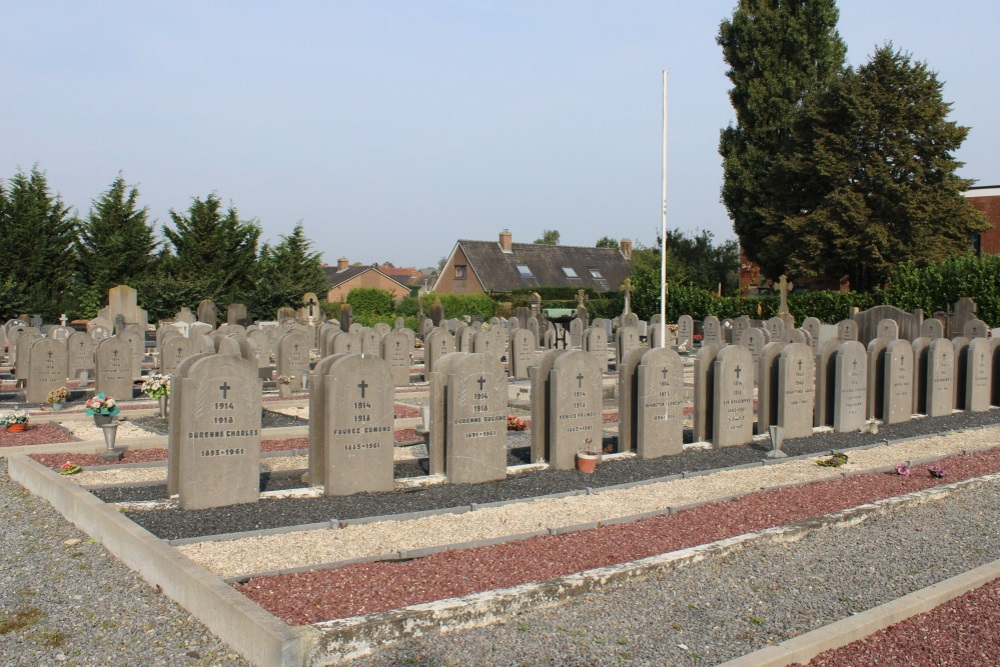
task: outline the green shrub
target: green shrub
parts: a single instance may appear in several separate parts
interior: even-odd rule
[[[923,309],[926,318],[938,311],[945,311],[962,297],[971,297],[977,304],[977,317],[992,327],[1000,326],[1000,255],[973,256],[969,255],[922,267],[909,263],[899,264],[890,277],[888,283],[888,296],[893,304],[905,310]]]
[[[354,319],[361,314],[376,314],[383,315],[394,313],[394,302],[392,292],[375,288],[354,288],[348,293],[346,302],[352,306]]]
[[[431,293],[425,296],[425,313],[430,313],[430,305],[434,302],[435,298],[440,299],[444,312],[445,318],[457,318],[467,315],[471,317],[478,315],[487,320],[496,314],[497,302],[485,294],[462,295],[439,293]]]

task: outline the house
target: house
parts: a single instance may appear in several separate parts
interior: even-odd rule
[[[340,258],[335,268],[325,264],[323,270],[329,281],[329,286],[326,298],[329,302],[345,302],[348,294],[353,288],[374,288],[390,292],[396,302],[411,293],[408,286],[381,271],[377,265],[360,265],[350,266],[347,258]]]
[[[972,188],[963,194],[976,209],[984,214],[987,220],[991,224],[992,228],[980,234],[974,243],[978,252],[990,254],[1000,254],[1000,186],[982,186]]]
[[[498,241],[458,240],[433,287],[433,291],[459,294],[508,293],[520,288],[559,287],[590,288],[599,293],[617,291],[631,272],[631,241],[622,240],[620,248],[581,247],[527,243],[513,243],[512,234],[506,229],[499,234]]]

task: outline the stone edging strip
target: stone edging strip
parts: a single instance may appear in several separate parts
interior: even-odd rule
[[[313,624],[322,634],[310,657],[310,664],[334,664],[366,655],[376,648],[398,640],[430,633],[479,627],[524,610],[556,606],[572,598],[588,595],[611,583],[642,579],[662,571],[689,566],[710,558],[724,556],[757,542],[789,542],[801,539],[818,530],[856,525],[871,517],[883,515],[900,506],[919,504],[944,497],[956,489],[971,488],[1000,480],[1000,472],[989,475],[881,500],[789,525],[762,530],[639,560],[513,587],[442,600],[356,617],[327,621]],[[747,662],[747,666],[761,663]]]
[[[806,663],[822,652],[844,646],[911,617],[931,610],[969,591],[980,587],[1000,577],[1000,560],[996,560],[897,599],[798,636],[780,643],[723,663],[719,667],[781,667],[795,662]]]
[[[79,486],[24,455],[8,456],[9,475],[12,479],[50,504],[73,524],[96,539],[116,557],[151,584],[177,602],[207,626],[209,630],[235,649],[251,663],[264,666],[302,666],[317,632],[309,628],[288,626],[233,589],[216,576],[183,556],[164,542],[122,515],[113,506],[107,505]]]

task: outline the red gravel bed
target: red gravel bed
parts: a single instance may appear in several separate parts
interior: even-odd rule
[[[93,466],[118,465],[132,463],[144,463],[162,461],[167,460],[167,450],[162,448],[152,449],[130,449],[125,452],[122,460],[115,462],[101,461],[95,454],[33,454],[28,456],[48,468],[58,469],[65,463],[70,461],[84,467]]]
[[[421,411],[417,408],[406,406],[397,405],[395,407],[395,418],[399,419],[404,418],[415,418],[421,416]]]
[[[76,442],[80,439],[73,436],[55,424],[49,423],[33,424],[29,423],[25,431],[18,433],[7,432],[5,428],[0,427],[0,447],[9,447],[55,443]]]
[[[818,654],[808,665],[818,667],[854,667],[884,665],[906,665],[916,667],[932,667],[949,666],[962,667],[987,666],[994,667],[1000,663],[1000,592],[1000,578],[977,589],[972,590],[929,611],[909,618],[845,646]]]
[[[709,504],[670,515],[599,528],[458,551],[444,552],[411,561],[353,564],[334,569],[256,578],[235,588],[285,622],[298,625],[373,613],[443,599],[528,583],[648,557],[772,527],[789,524],[874,501],[1000,471],[1000,449],[950,457],[935,464],[946,470],[946,479],[931,478],[924,466],[914,467],[910,477],[884,473],[873,473],[750,494],[731,501]]]

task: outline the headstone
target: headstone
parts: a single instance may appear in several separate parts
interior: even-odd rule
[[[381,354],[381,344],[380,337],[372,328],[363,328],[359,333],[361,352],[363,354],[372,354],[378,356]]]
[[[429,415],[427,427],[428,470],[431,475],[444,475],[446,471],[446,452],[448,397],[448,385],[452,363],[471,354],[466,352],[447,352],[435,361],[435,369],[427,376],[428,388],[428,407]],[[439,329],[447,334],[446,327]]]
[[[989,410],[991,399],[993,358],[990,341],[985,337],[975,337],[970,342],[967,350],[966,397],[965,410],[972,412],[980,412]],[[970,330],[971,322],[966,324],[966,331]],[[38,343],[37,342],[32,347],[33,352]],[[34,374],[34,362],[31,369]]]
[[[235,356],[207,354],[189,357],[182,362],[171,382],[171,409],[169,413],[168,448],[168,493],[178,493],[182,511],[258,502],[260,482],[261,402],[260,381],[252,363]],[[98,348],[99,359],[104,347],[115,340],[111,338]]]
[[[833,425],[834,411],[836,395],[836,356],[841,343],[833,338],[822,342],[816,347],[814,355],[815,374],[815,405],[813,425],[817,427]]]
[[[637,329],[633,327],[627,326],[619,329],[615,335],[616,363],[620,363],[624,359],[634,350],[639,349],[641,345],[640,337]]]
[[[210,327],[215,328],[218,322],[218,313],[216,305],[211,299],[205,299],[198,303],[197,309],[198,321],[209,325]]]
[[[963,330],[963,336],[970,339],[981,338],[988,338],[990,331],[989,326],[981,320],[975,319],[971,319],[965,323]]]
[[[95,368],[95,359],[94,355],[96,344],[92,338],[86,333],[81,331],[71,334],[67,341],[68,363],[68,378],[73,379],[79,378],[81,373],[87,373],[93,375]]]
[[[883,319],[878,324],[876,332],[877,337],[887,341],[891,341],[899,339],[899,325],[895,320],[887,319]]]
[[[677,347],[678,351],[685,351],[690,352],[693,348],[694,323],[691,315],[682,315],[678,317],[677,328]]]
[[[638,426],[637,421],[639,412],[638,403],[639,390],[637,370],[643,355],[648,350],[632,350],[618,365],[617,391],[619,412],[618,435],[618,452],[636,451]]]
[[[30,368],[31,358],[30,351],[31,347],[36,340],[41,339],[41,335],[33,331],[26,331],[17,338],[15,350],[15,360],[16,365],[15,372],[15,379],[19,386],[23,386],[27,381],[30,375]]]
[[[953,344],[949,339],[941,337],[932,339],[927,349],[926,413],[930,418],[951,415],[954,407],[954,373],[955,365]]]
[[[28,403],[45,403],[49,392],[65,385],[67,377],[68,362],[67,347],[65,341],[46,338],[41,338],[33,341],[30,348],[31,358],[29,375],[27,381],[27,392],[26,399]]]
[[[868,368],[867,351],[864,345],[856,341],[840,342],[835,358],[835,381],[833,423],[834,431],[841,433],[859,431],[865,423],[867,406],[866,395],[868,385],[867,376]]]
[[[388,364],[378,356],[353,354],[338,358],[330,366],[325,377],[325,423],[326,421],[324,491],[326,496],[341,496],[361,492],[383,492],[393,490],[394,386]]]
[[[797,329],[789,329],[791,328],[785,330],[785,342],[791,344],[804,344],[809,345],[807,335],[804,331]]]
[[[949,318],[949,325],[947,335],[951,337],[964,336],[966,322],[976,319],[976,313],[978,308],[976,303],[971,297],[961,297],[957,302],[953,304],[951,316]]]
[[[635,396],[636,413],[635,426],[635,449],[640,459],[650,459],[682,453],[683,444],[683,408],[686,401],[683,377],[683,365],[677,352],[669,348],[658,348],[650,350],[633,350],[628,358],[641,357],[636,369]]]
[[[109,322],[114,323],[120,314],[125,325],[136,324],[144,332],[148,325],[148,318],[147,311],[137,307],[137,290],[125,285],[119,285],[108,290],[108,306],[99,312],[99,316],[106,318]],[[124,326],[117,330],[123,330]]]
[[[240,324],[247,319],[247,309],[245,304],[239,303],[233,303],[228,305],[227,310],[227,324],[232,325]]]
[[[537,365],[533,367],[531,382],[531,413],[532,423],[530,432],[531,442],[531,463],[540,463],[546,461],[549,453],[549,423],[552,418],[551,414],[552,408],[550,401],[552,371],[556,361],[560,356],[568,352],[564,349],[553,349],[543,354],[537,361]]]
[[[569,326],[570,347],[575,348],[582,348],[582,338],[585,327],[586,328],[584,320],[583,320],[578,317],[570,321]]]
[[[460,484],[494,481],[506,479],[507,403],[507,380],[503,367],[493,354],[486,353],[465,355],[451,363],[448,378],[445,447],[445,473],[449,483]]]
[[[46,337],[55,340],[65,341],[75,330],[65,326],[58,326],[56,327],[51,327],[46,333]]]
[[[732,340],[733,344],[742,345],[747,345],[746,337],[751,329],[749,316],[742,315],[733,320],[733,336]]]
[[[953,408],[957,410],[965,410],[966,402],[967,376],[968,368],[968,349],[970,342],[968,338],[962,337],[954,337],[952,341],[954,352],[954,360],[955,364],[954,371],[953,394]]]
[[[133,371],[132,367],[133,359],[131,348],[125,339],[118,338],[107,338],[98,343],[95,353],[96,366],[95,371],[95,392],[111,396],[120,401],[132,399],[133,389]]]
[[[349,333],[352,322],[353,324],[352,315],[352,307],[348,304],[343,304],[340,309],[339,318],[341,331]]]
[[[908,340],[894,340],[887,345],[885,356],[885,388],[883,418],[886,424],[901,423],[910,420],[912,413],[912,389],[914,372],[912,346]]]
[[[258,378],[260,375],[260,369],[263,367],[261,361],[259,348],[253,339],[245,336],[234,337],[230,337],[237,346],[240,357],[253,363],[254,367],[258,369]]]
[[[129,347],[130,352],[132,356],[131,366],[134,380],[141,378],[142,374],[142,365],[145,358],[145,341],[143,335],[133,329],[128,329],[117,334],[117,337],[125,341]]]
[[[714,362],[714,398],[711,440],[715,448],[741,445],[751,442],[753,437],[753,376],[751,371],[752,359],[749,349],[744,346],[728,345],[720,349]]]
[[[191,324],[188,328],[188,337],[193,340],[198,338],[198,337],[207,335],[213,331],[212,325],[204,322],[198,322]]]
[[[854,341],[858,341],[858,325],[856,321],[852,320],[842,320],[837,325],[837,339],[842,342]]]
[[[174,316],[175,322],[182,322],[189,325],[194,323],[198,320],[196,317],[188,307],[182,307]]]
[[[771,341],[786,341],[786,323],[781,317],[775,316],[765,321],[765,326]]]
[[[703,322],[703,337],[702,344],[716,344],[720,345],[724,343],[722,336],[720,323],[718,318],[713,315],[709,315]]]
[[[779,385],[779,357],[786,343],[777,341],[766,344],[758,357],[757,378],[758,394],[757,433],[764,434],[769,433],[769,426],[778,425]]]
[[[715,389],[714,384],[716,376],[714,369],[714,363],[719,352],[722,348],[718,345],[705,345],[700,348],[695,357],[694,364],[694,414],[693,429],[695,442],[711,442],[714,410]]]
[[[928,348],[932,339],[919,337],[912,342],[911,346],[913,357],[913,388],[912,395],[913,401],[911,411],[915,414],[927,414],[927,392],[928,370],[927,360],[928,356]]]
[[[581,450],[602,451],[602,408],[603,400],[601,372],[592,355],[581,350],[572,350],[556,359],[551,372],[549,403],[551,407],[550,417],[547,424],[549,431],[548,458],[551,468],[557,470],[574,470],[576,453]]]
[[[810,344],[814,353],[817,352],[821,336],[822,324],[818,318],[812,317],[808,317],[803,320],[801,328],[810,335]]]
[[[529,369],[534,363],[537,350],[536,339],[533,333],[526,329],[514,329],[511,334],[510,347],[510,376],[515,379],[529,379]]]
[[[454,337],[445,329],[436,328],[425,336],[424,353],[425,377],[435,370],[434,364],[441,356],[454,352]]]
[[[393,383],[395,387],[408,386],[410,381],[410,348],[407,336],[400,332],[389,332],[381,339],[381,356],[388,364]]]
[[[808,437],[812,434],[815,398],[815,363],[812,349],[807,345],[800,343],[790,343],[783,348],[779,357],[778,368],[778,423],[785,439]]]
[[[742,337],[743,343],[751,352],[753,368],[752,372],[755,385],[758,377],[760,355],[768,341],[768,335],[765,329],[753,327],[747,330]]]
[[[309,372],[309,347],[307,337],[300,332],[290,332],[284,334],[279,338],[276,350],[276,368],[277,374],[289,378],[291,390],[296,391],[303,388],[303,375]]]
[[[874,338],[867,344],[868,366],[867,379],[868,383],[866,391],[867,399],[866,413],[868,419],[883,419],[884,400],[886,385],[885,364],[887,341],[881,338]]]
[[[922,322],[920,329],[920,337],[931,339],[944,338],[944,328],[942,322],[935,318],[930,318]]]
[[[607,338],[603,326],[599,327],[590,327],[584,332],[583,339],[583,349],[593,355],[603,375],[608,372],[608,347]]]
[[[326,439],[327,435],[326,420],[326,381],[331,365],[337,360],[348,355],[335,355],[331,354],[320,359],[314,367],[315,377],[310,385],[309,396],[308,454],[308,482],[311,487],[323,487],[325,483],[326,465]]]
[[[211,337],[214,343],[216,353],[242,357],[241,351],[238,342],[232,337],[216,334],[215,336]]]

